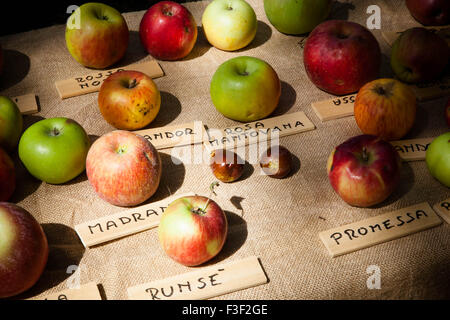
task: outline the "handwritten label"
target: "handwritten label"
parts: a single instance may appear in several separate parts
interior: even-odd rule
[[[434,139],[435,138],[423,138],[419,139],[406,140],[394,141],[390,142],[394,147],[397,151],[402,159],[402,160],[407,161],[412,161],[425,160],[427,150],[429,146]]]
[[[396,40],[404,31],[409,30],[407,29],[399,31],[383,31],[382,34],[383,37],[390,47],[391,46],[392,46]],[[417,26],[419,27],[423,27],[431,31],[439,34],[445,38],[446,38],[447,42],[449,42],[448,35],[450,30],[450,26],[435,26],[431,27]]]
[[[356,93],[351,95],[344,96],[342,97],[338,97],[313,103],[311,105],[316,114],[322,122],[333,120],[354,115],[354,105],[356,97]]]
[[[203,268],[200,270],[132,287],[128,289],[129,298],[133,300],[164,300],[187,299],[191,300],[206,299],[267,283],[267,278],[263,270],[257,257],[250,257],[245,259],[224,264]]]
[[[320,233],[319,236],[333,258],[334,257],[352,252],[392,240],[436,226],[442,223],[441,219],[437,216],[428,203],[422,203],[410,207],[377,216],[361,221],[342,226],[329,230]]]
[[[440,216],[443,219],[449,224],[450,224],[450,198],[433,206],[433,208]]]
[[[97,284],[94,282],[93,282],[83,285],[78,288],[65,290],[58,293],[51,294],[42,298],[35,299],[38,300],[102,300]]]
[[[135,131],[133,132],[142,136],[154,145],[156,149],[163,149],[178,146],[183,146],[193,144],[202,143],[205,138],[207,137],[205,129],[201,121],[196,121],[196,122],[185,124],[171,126]]]
[[[281,137],[307,131],[314,130],[315,126],[307,117],[304,112],[298,112],[289,114],[244,124],[242,124],[222,129],[207,129],[208,138],[205,142],[205,147],[209,150],[224,148],[232,148],[260,142],[267,141],[276,137]]]
[[[187,193],[189,194],[175,195],[163,200],[131,209],[84,223],[76,225],[75,229],[82,242],[85,247],[91,247],[109,241],[117,239],[156,227],[159,225],[160,218],[164,211],[171,202],[181,197],[189,195],[193,195],[193,193]]]
[[[106,78],[116,72],[128,70],[140,71],[152,78],[162,77],[165,74],[157,62],[153,60],[149,62],[134,64],[120,68],[103,71],[99,71],[90,74],[56,82],[55,84],[61,99],[63,99],[99,91],[101,85]]]
[[[25,95],[19,96],[10,99],[15,102],[18,107],[20,111],[23,115],[28,115],[33,114],[39,112],[39,108],[37,102],[36,95],[34,94],[29,94]]]

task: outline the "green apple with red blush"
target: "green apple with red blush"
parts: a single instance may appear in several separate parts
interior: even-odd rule
[[[11,99],[5,96],[0,96],[0,147],[1,147],[8,151],[11,151],[16,148],[23,130],[23,118],[19,108]]]
[[[432,176],[444,185],[450,188],[450,131],[435,138],[429,146],[426,152],[426,161],[427,167]]]

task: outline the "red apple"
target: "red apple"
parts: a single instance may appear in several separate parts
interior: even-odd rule
[[[42,274],[46,265],[48,256],[48,245],[46,236],[41,226],[31,214],[22,208],[14,204],[0,201],[0,298],[5,298],[15,296],[31,288],[38,280]]]
[[[210,167],[215,177],[221,181],[226,183],[233,182],[239,179],[243,175],[244,169],[245,161],[241,158],[234,152],[229,150],[224,149],[220,149],[212,152],[210,162]]]
[[[447,103],[446,110],[446,118],[448,126],[450,127],[450,97]]]
[[[378,204],[387,199],[397,186],[400,180],[401,162],[399,155],[393,146],[389,143],[375,136],[369,135],[361,135],[352,138],[337,146],[331,154],[328,160],[327,169],[330,183],[334,189],[343,200],[352,206],[363,207],[369,207]]]
[[[156,85],[151,78],[142,72],[126,70],[111,75],[104,81],[100,89],[98,97],[98,106],[103,117],[106,121],[117,129],[128,130],[136,130],[145,127],[155,119],[160,109],[161,99],[160,93]]]
[[[324,22],[319,25],[311,32],[306,41],[304,49],[304,65],[308,76],[313,83],[319,88],[330,93],[337,95],[343,95],[352,93],[358,91],[364,84],[377,78],[379,74],[381,63],[381,52],[380,47],[376,39],[371,32],[361,25],[356,23],[342,20],[330,20]]]
[[[450,0],[406,0],[406,4],[412,16],[423,25],[429,25],[433,26],[442,25],[446,25],[450,23]]]
[[[9,156],[4,150],[0,148],[0,202],[9,200],[13,193],[14,192],[16,183],[15,179],[15,169],[14,164],[12,160]]]
[[[196,266],[202,264],[211,259],[221,251],[226,239],[228,226],[226,217],[223,211],[215,201],[202,196],[187,196],[173,201],[165,210],[161,218],[158,229],[160,242],[167,255],[176,261],[186,266]]]
[[[182,5],[171,1],[161,1],[149,8],[141,20],[139,32],[142,44],[149,53],[154,57],[161,60],[175,60],[182,59],[190,53],[194,46],[197,39],[197,25],[192,13]]]
[[[159,185],[162,169],[161,159],[157,151],[152,144],[143,137],[128,131],[117,130],[106,134],[95,141],[89,150],[86,161],[86,172],[89,181],[99,196],[106,201],[114,205],[121,206],[134,206],[140,204],[152,196],[156,191]]]
[[[280,179],[286,177],[290,172],[292,168],[292,155],[288,149],[282,146],[275,146],[269,148],[261,155],[260,160],[260,166],[265,174],[271,177]]]

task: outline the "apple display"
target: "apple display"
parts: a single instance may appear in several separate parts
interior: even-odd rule
[[[98,106],[103,117],[106,121],[117,129],[130,130],[136,130],[145,127],[155,119],[160,109],[161,101],[161,95],[156,85],[152,79],[142,72],[125,70],[112,74],[105,80],[101,86],[98,97]]]
[[[417,83],[435,80],[442,75],[448,63],[450,56],[450,49],[445,39],[433,32],[421,27],[409,29],[400,35],[393,44],[391,54],[391,66],[397,78],[406,83]]]
[[[226,240],[228,225],[226,217],[223,211],[216,202],[208,198],[201,196],[187,196],[173,201],[166,209],[161,217],[158,229],[159,239],[163,249],[168,256],[177,262],[186,266],[197,266],[202,264],[216,256],[221,250]]]
[[[189,10],[182,5],[172,1],[162,1],[155,4],[148,9],[140,22],[139,33],[141,41],[144,47],[154,58],[162,60],[178,60],[184,58],[192,51],[197,39],[197,25],[193,16]]]
[[[46,236],[41,226],[31,214],[23,208],[11,203],[4,202],[0,202],[0,233],[1,237],[0,246],[0,298],[7,298],[15,296],[28,290],[39,280],[45,268],[47,262],[49,250]]]
[[[229,51],[235,51],[245,47],[252,42],[256,35],[257,29],[257,20],[256,15],[252,7],[245,0],[213,0],[206,8],[202,16],[202,24],[207,39],[209,43],[220,50]]]
[[[244,171],[245,165],[245,161],[234,152],[230,150],[224,149],[219,149],[212,152],[210,162],[210,167],[215,177],[221,181],[226,183],[233,182],[239,179],[242,175]]]
[[[143,137],[129,131],[117,130],[108,133],[102,136],[94,142],[89,151],[86,161],[86,171],[88,179],[97,194],[104,200],[114,205],[124,207],[130,207],[140,204],[150,198],[157,190],[160,182],[162,170],[162,165],[159,153],[150,142]]]
[[[416,97],[414,91],[408,86],[395,79],[378,79],[364,85],[357,94],[355,100],[354,113],[356,122],[362,133],[378,136],[385,140],[398,140],[404,137],[414,125],[416,116]]]
[[[16,148],[23,130],[23,118],[21,113],[19,109],[15,103],[9,98],[5,96],[0,96],[0,147],[2,147],[9,151],[10,151]]]
[[[62,117],[45,119],[37,122],[30,126],[23,134],[19,143],[19,156],[22,162],[31,175],[38,179],[51,184],[60,184],[65,183],[75,178],[85,170],[85,164],[86,158],[90,145],[90,140],[86,132],[81,125],[71,119]]]
[[[210,93],[212,101],[216,109],[226,117],[235,120],[243,122],[249,122],[259,120],[268,116],[274,111],[278,104],[281,93],[281,84],[278,76],[275,70],[266,62],[257,58],[245,56],[241,56],[230,59],[219,66],[213,76],[210,86]]]
[[[450,188],[450,131],[435,138],[429,146],[426,152],[426,162],[428,169],[432,176],[444,185]]]
[[[69,52],[75,60],[84,66],[89,68],[102,69],[109,67],[119,61],[125,54],[128,46],[129,36],[129,32],[127,24],[122,15],[115,9],[107,5],[100,3],[85,3],[75,10],[69,18],[67,22],[65,35],[67,48]]]
[[[397,152],[391,144],[375,136],[369,135],[361,135],[349,139],[335,148],[328,159],[327,168],[329,180],[333,188],[340,197],[347,203],[352,206],[361,207],[369,207],[380,203],[389,197],[395,189],[400,181],[401,161]]]
[[[297,35],[309,33],[319,24],[327,18],[331,10],[332,2],[331,0],[264,0],[264,9],[267,17],[271,24],[279,31],[286,34]]]
[[[13,162],[9,155],[2,149],[0,147],[0,202],[8,201],[12,195],[15,189],[16,183],[15,167]]]
[[[319,88],[329,93],[336,95],[344,95],[356,92],[365,84],[377,78],[379,74],[381,65],[381,52],[380,47],[376,39],[369,30],[359,24],[352,22],[340,20],[331,20],[323,22],[319,25],[311,32],[306,41],[304,49],[304,65],[308,76],[313,83]]]
[[[288,149],[282,146],[272,146],[267,149],[260,157],[260,166],[262,170],[267,176],[280,179],[285,177],[291,172],[292,168],[292,155]]]
[[[429,26],[434,26],[445,25],[450,24],[450,1],[446,0],[406,0],[406,5],[409,11],[414,18],[419,22],[424,25]]]

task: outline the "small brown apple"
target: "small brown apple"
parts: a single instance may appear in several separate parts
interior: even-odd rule
[[[287,176],[291,172],[292,168],[292,155],[289,150],[282,146],[276,146],[268,148],[261,156],[260,159],[260,165],[264,173],[269,176],[275,178],[283,178]]]
[[[245,161],[241,158],[234,152],[229,150],[224,149],[220,149],[212,152],[211,157],[210,167],[215,177],[221,181],[226,183],[233,182],[239,179],[242,175],[244,171],[244,167]]]

